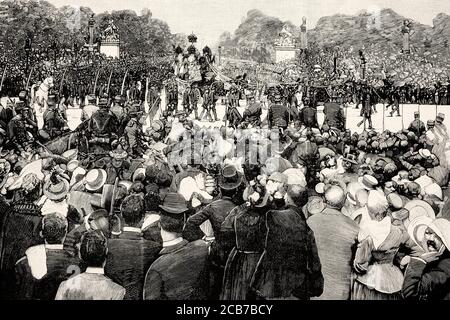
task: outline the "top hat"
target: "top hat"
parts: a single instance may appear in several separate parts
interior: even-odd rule
[[[158,206],[164,211],[170,213],[174,213],[176,214],[185,212],[189,210],[186,204],[186,202],[185,198],[181,195],[177,193],[169,192],[171,193],[167,193],[163,200],[163,204]]]
[[[218,184],[221,189],[228,190],[232,190],[238,188],[242,183],[243,179],[243,175],[239,172],[236,170],[235,166],[230,165],[226,165],[222,170],[221,174],[219,178]]]

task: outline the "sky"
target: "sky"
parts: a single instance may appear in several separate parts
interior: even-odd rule
[[[153,12],[153,17],[166,21],[170,28],[172,33],[182,33],[189,34],[193,31],[198,37],[198,45],[207,45],[213,46],[224,31],[233,32],[245,17],[249,10],[258,9],[268,15],[277,17],[283,21],[289,20],[296,25],[300,25],[303,15],[307,18],[307,27],[313,29],[320,17],[337,14],[355,14],[362,10],[374,11],[384,8],[390,8],[402,15],[424,24],[431,25],[434,17],[441,12],[450,14],[450,0],[444,0],[94,0],[47,0],[58,7],[63,5],[80,6],[88,6],[96,13],[115,10],[132,9],[139,13],[144,8],[148,8]]]

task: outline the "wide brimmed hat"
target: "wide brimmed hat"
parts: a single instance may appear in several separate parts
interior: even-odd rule
[[[420,149],[419,152],[420,156],[424,158],[428,158],[431,157],[432,154],[431,153],[428,149]]]
[[[121,145],[120,143],[115,150],[114,150],[109,153],[112,158],[116,160],[123,160],[127,158],[128,157],[128,153],[125,151]]]
[[[25,177],[28,173],[32,173],[36,174],[36,177],[41,181],[43,181],[45,177],[43,172],[42,171],[43,160],[41,159],[29,163],[25,166],[23,168],[20,173],[18,178],[9,186],[8,190],[15,190],[20,188],[22,184],[23,177]]]
[[[407,226],[407,231],[410,237],[418,246],[422,247],[422,244],[424,237],[426,229],[432,224],[433,220],[433,219],[427,216],[420,216],[410,221],[408,228]]]
[[[435,213],[431,205],[426,202],[422,200],[412,200],[405,204],[404,209],[408,210],[409,212],[409,218],[404,221],[405,227],[408,227],[409,223],[418,217],[422,216],[426,216],[435,219]]]
[[[46,197],[51,200],[57,201],[63,199],[68,194],[69,190],[69,182],[65,179],[59,178],[57,182],[56,183],[51,179],[45,183],[43,192]]]
[[[423,241],[425,234],[426,229],[429,228],[439,236],[447,250],[450,250],[450,221],[446,219],[442,218],[435,219],[425,216],[421,216],[411,221],[407,229],[409,235],[417,245],[422,247]]]
[[[281,183],[286,184],[287,184],[288,180],[288,178],[285,174],[278,172],[274,172],[276,173],[272,173],[268,178],[268,180],[270,180]]]
[[[241,185],[243,180],[243,174],[237,171],[235,166],[231,165],[225,165],[225,166],[222,170],[218,180],[218,184],[221,189],[228,190],[232,190],[237,188]]]
[[[86,174],[85,179],[86,184],[85,187],[88,191],[96,191],[102,188],[105,183],[107,179],[107,174],[105,170],[101,169],[92,169]]]
[[[366,174],[362,177],[360,177],[358,178],[358,182],[367,190],[371,190],[378,185],[378,181],[375,177]]]
[[[85,169],[81,167],[78,167],[73,170],[71,179],[69,184],[71,187],[76,183],[80,181],[86,174],[86,170]]]
[[[70,149],[61,154],[61,156],[69,160],[75,160],[77,157],[78,153],[78,149]]]
[[[79,167],[79,161],[77,160],[72,160],[67,163],[67,171],[72,172],[74,172],[75,169]]]
[[[146,176],[146,169],[144,168],[137,168],[133,174],[132,178],[132,182],[141,181],[145,180]]]
[[[181,195],[177,193],[167,193],[163,200],[163,204],[158,206],[162,209],[162,210],[167,212],[176,214],[185,212],[189,210],[189,208],[187,207],[185,198]]]

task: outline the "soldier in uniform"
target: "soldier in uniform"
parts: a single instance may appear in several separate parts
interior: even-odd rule
[[[48,107],[44,113],[43,116],[44,125],[42,130],[47,134],[49,139],[51,140],[62,135],[63,133],[69,131],[67,122],[58,107],[57,103],[57,99],[55,95],[49,95],[47,102]]]
[[[143,145],[143,137],[142,126],[145,121],[146,120],[142,117],[143,113],[141,109],[141,105],[137,100],[128,111],[126,119],[128,119],[126,126],[124,130],[124,134],[129,148],[128,153],[134,155],[141,158],[144,152]]]
[[[420,119],[420,115],[418,111],[415,111],[414,114],[414,119],[411,123],[408,128],[408,130],[414,132],[417,137],[420,137],[425,131],[425,125]]]
[[[288,127],[289,123],[289,113],[286,107],[282,102],[282,97],[279,93],[274,96],[274,103],[270,107],[268,111],[267,120],[268,118],[268,124],[270,129],[275,128],[283,129],[284,131]]]
[[[182,104],[183,110],[186,114],[190,114],[191,113],[190,106],[190,102],[189,100],[191,88],[188,86],[187,86],[183,93],[182,98]]]
[[[213,123],[213,119],[211,115],[211,110],[213,113],[215,121],[217,121],[217,115],[214,103],[214,91],[211,90],[207,88],[206,87],[205,92],[203,98],[203,103],[202,107],[203,109],[200,115],[200,121],[202,121],[205,115],[207,116],[209,121]]]
[[[108,154],[111,150],[111,144],[113,140],[117,139],[118,123],[117,117],[109,111],[109,104],[108,97],[104,95],[100,97],[99,101],[98,110],[93,114],[89,120],[82,124],[80,129],[85,129],[87,135],[90,148],[96,156]]]
[[[33,124],[29,122],[29,111],[23,102],[17,102],[15,106],[16,115],[9,121],[8,126],[8,136],[17,151],[21,153],[26,152],[32,152],[34,139],[33,138],[29,131],[34,129]]]
[[[192,109],[194,112],[195,119],[198,120],[198,101],[200,100],[201,94],[197,84],[193,84],[189,94],[189,101],[191,106],[190,108],[192,113]]]
[[[371,116],[373,111],[372,106],[371,96],[369,92],[366,90],[364,90],[363,97],[363,105],[361,111],[361,116],[363,117],[362,121],[357,124],[358,128],[359,127],[364,123],[365,125],[366,120],[368,121],[369,125],[368,129],[373,129]]]
[[[81,121],[83,122],[91,118],[92,115],[99,109],[96,105],[96,99],[94,95],[88,95],[87,98],[87,105],[83,106],[79,105],[82,110]]]
[[[251,125],[253,127],[257,127],[261,126],[261,121],[262,109],[261,104],[255,101],[255,99],[254,95],[250,95],[247,97],[248,105],[246,109],[243,114],[242,120],[243,124],[243,127],[247,127],[247,125]]]

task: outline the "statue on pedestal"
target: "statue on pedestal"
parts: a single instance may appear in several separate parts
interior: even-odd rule
[[[410,49],[410,45],[411,27],[411,22],[408,20],[404,20],[403,25],[401,31],[403,35],[403,40],[402,53],[408,54],[411,52]]]
[[[300,35],[300,49],[302,50],[306,50],[308,46],[307,39],[307,32],[306,21],[306,17],[303,17],[302,20],[302,24],[300,27],[301,34]]]
[[[292,33],[289,31],[286,25],[284,25],[282,30],[279,34],[279,37],[276,43],[277,46],[294,46],[294,41]]]
[[[114,23],[112,19],[110,19],[109,22],[108,27],[103,31],[102,36],[102,41],[106,41],[111,42],[119,41],[119,35],[117,32],[117,28]]]

